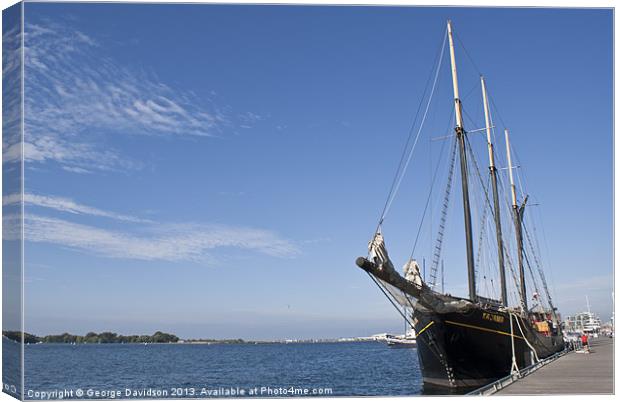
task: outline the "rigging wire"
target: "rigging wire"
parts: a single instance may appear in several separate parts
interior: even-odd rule
[[[454,31],[453,30],[453,35],[457,40],[464,51],[468,59],[478,74],[478,75],[482,75],[480,71],[481,71],[478,67],[473,58],[470,54],[466,47],[465,47],[463,42],[462,42],[458,33]]]
[[[508,250],[504,242],[502,242],[504,247],[505,253],[505,260],[509,262],[509,267],[516,287],[519,295],[521,293],[519,285],[520,282],[517,278],[515,270],[509,255]],[[466,138],[467,149],[472,158],[469,159],[473,160],[474,167],[480,182],[483,183],[482,177],[477,163],[472,150],[471,144],[468,137],[464,137]],[[482,185],[487,203],[491,208],[491,203],[489,197],[487,189]],[[506,198],[506,202],[510,210],[510,204]],[[513,233],[514,235],[516,229],[513,228]],[[525,299],[525,294],[522,298]]]
[[[539,298],[541,294],[537,284],[536,278],[535,277],[528,257],[524,249],[523,255],[531,278],[535,291]]]
[[[406,314],[401,311],[401,310],[394,301],[395,297],[391,294],[391,292],[382,286],[374,276],[368,272],[366,272],[368,275],[379,288],[388,299],[394,307],[411,327],[414,328],[413,324],[412,323],[408,318]],[[409,298],[407,296],[407,300],[408,300],[410,304]]]
[[[553,289],[553,293],[557,296],[557,291],[556,291],[554,278],[552,266],[550,259],[550,255],[548,243],[545,230],[545,227],[542,216],[541,207],[537,211],[540,219],[543,236],[543,240],[547,257],[546,259],[547,263],[546,265],[549,269],[551,276],[551,284]],[[534,232],[536,235],[536,227],[534,227]],[[540,250],[540,245],[538,245],[538,246]],[[542,255],[540,251],[538,252]],[[538,243],[538,238],[537,241]]]
[[[481,270],[481,262],[483,251],[483,239],[485,236],[486,228],[487,212],[488,210],[484,207],[482,217],[480,224],[480,230],[478,238],[478,247],[475,265],[476,269],[476,277],[478,274]],[[486,279],[486,277],[483,273],[483,278]],[[487,290],[489,289],[484,288]]]
[[[436,283],[437,271],[441,255],[445,226],[447,218],[447,211],[449,207],[449,204],[456,157],[456,136],[454,136],[450,161],[448,177],[442,206],[439,226],[431,268],[430,278],[431,282],[431,287],[435,287]]]
[[[495,218],[495,213],[492,206],[489,196],[488,191],[488,187],[485,187],[483,179],[472,148],[468,137],[465,137],[466,141],[467,149],[471,157],[472,162],[475,168],[475,171],[480,182],[481,186],[484,191],[485,199],[489,208],[492,212],[492,213]]]
[[[532,214],[528,214],[522,221],[522,229],[526,236],[529,244],[530,251],[536,265],[549,306],[552,308],[553,304],[551,294],[548,289],[545,276],[540,263],[540,247],[537,236],[535,239],[538,246],[536,249],[534,246],[527,230],[526,221],[530,221],[536,231],[536,226]],[[520,169],[517,169],[517,177],[522,197],[525,192],[524,188],[527,188],[527,181],[525,176],[525,172]],[[514,153],[517,166],[523,165],[521,158],[520,158],[517,150],[513,148],[512,150]],[[532,275],[532,282],[536,291],[540,296],[540,292],[538,288],[538,282],[532,272],[529,273]],[[531,269],[529,260],[527,247],[524,247],[523,252],[525,258],[528,265],[528,269]]]
[[[475,170],[481,182],[482,187],[485,191],[486,200],[490,207],[490,202],[487,190],[484,186],[478,166],[468,137],[466,137],[469,150],[469,152],[472,156],[470,159],[474,161]],[[517,281],[516,274],[512,265],[512,262],[510,262],[510,267],[511,273],[515,282],[515,286],[519,289],[519,281]],[[502,123],[505,126],[504,120],[499,112],[492,97],[489,94],[489,99],[490,99]],[[535,291],[540,294],[538,290],[537,291],[538,286],[532,271],[528,264],[534,287]],[[470,122],[475,125],[475,123],[473,119],[465,109],[463,109],[463,113]],[[520,175],[517,175],[519,182],[521,194],[524,194],[523,186]],[[524,248],[523,253],[526,259],[528,259]],[[467,54],[467,51],[461,41],[461,45]],[[475,65],[475,64],[470,57],[470,61]],[[522,298],[525,299],[525,294]],[[515,150],[515,157],[517,155]],[[518,157],[514,158],[518,160]],[[508,203],[508,204],[510,208],[510,204]],[[520,293],[520,290],[517,292]]]
[[[535,220],[533,214],[529,214],[525,217],[532,225],[534,232],[534,237],[537,247],[535,248],[530,237],[529,232],[526,231],[526,223],[524,220],[523,227],[527,236],[531,251],[533,257],[537,266],[539,274],[549,302],[552,307],[552,301],[551,294],[548,289],[548,288],[540,260],[542,260],[542,254],[536,228]],[[522,194],[524,194],[523,188],[527,187],[527,181],[526,172],[522,170],[517,170],[517,176]],[[514,150],[515,159],[519,165],[522,165],[522,160],[517,150]],[[543,235],[544,233],[544,226],[542,223],[542,214],[538,214],[543,229]],[[553,275],[552,270],[551,273]]]
[[[549,305],[553,310],[553,303],[551,295],[549,291],[544,273],[542,266],[536,255],[534,248],[529,232],[524,224],[524,231],[529,245],[532,250],[532,254],[540,277],[542,282],[543,288],[545,292]]]
[[[504,128],[507,128],[508,126],[505,122],[496,104],[492,95],[492,91],[489,91],[489,87],[488,83],[486,83],[487,89],[487,96],[489,100],[490,100],[494,110],[498,117],[501,123]]]
[[[422,102],[430,81],[431,75],[424,91],[413,122],[410,129],[409,135],[398,166],[396,174],[393,181],[376,229],[375,233],[379,230],[389,210],[399,188],[412,157],[419,139],[423,127],[433,98],[443,59],[447,35],[447,30],[444,36],[439,55],[439,60],[436,65],[434,77],[428,101],[419,127],[412,146],[406,158],[407,152],[421,108]]]
[[[546,284],[546,280],[537,253],[541,254],[539,242],[537,236],[534,237],[537,245],[537,250],[533,245],[531,239],[528,239],[531,252],[538,269],[539,274],[549,303],[552,307],[552,302],[551,295]],[[525,193],[525,189],[527,186],[527,182],[524,171],[517,170],[517,178],[519,183],[519,187],[522,197]],[[498,108],[492,95],[489,92],[487,95],[490,100],[494,110],[502,124],[505,128],[507,126]],[[460,44],[469,59],[476,69],[479,70],[461,40],[457,37]],[[523,165],[516,149],[512,148],[517,162],[517,166]],[[540,294],[537,289],[538,283],[531,271],[533,283],[536,292]],[[473,122],[473,120],[469,114],[464,110],[465,115]],[[492,129],[493,135],[496,141],[494,125],[492,123]],[[525,246],[523,252],[526,259],[527,259],[526,247]],[[533,224],[534,230],[534,234],[536,235],[536,225]],[[533,223],[533,219],[528,216],[528,220]],[[525,232],[526,231],[524,222],[523,227]],[[504,185],[500,179],[500,185]],[[507,202],[509,208],[511,204]],[[529,237],[529,232],[525,234]],[[531,270],[531,266],[527,268]],[[529,265],[529,260],[527,262]]]
[[[415,239],[411,253],[409,259],[412,259],[420,236],[422,227],[426,216],[426,213],[431,201],[434,184],[436,180],[440,166],[441,161],[445,148],[445,142],[443,142],[440,151],[440,153],[432,180],[431,189],[428,194],[425,206]],[[454,111],[450,118],[450,123],[452,120],[453,115],[454,117]],[[456,142],[454,140],[453,145],[454,149]]]
[[[515,248],[514,239],[516,235],[514,224],[509,225],[502,225],[503,228],[508,228],[508,232],[505,232],[502,238],[502,242],[504,253],[504,259],[511,275],[514,286],[511,293],[512,297],[516,300],[516,304],[520,304],[522,299],[520,296],[521,292],[517,275],[512,259],[510,249]],[[512,207],[509,194],[505,184],[506,179],[504,175],[498,175],[498,189],[505,206],[504,210],[507,216],[504,220],[512,221]],[[493,116],[497,116],[505,129],[507,125],[496,104],[493,95],[493,91],[489,89],[489,84],[487,81],[487,98],[491,101],[492,111],[495,113],[490,113],[491,117],[491,131],[493,136],[494,144],[498,144]],[[496,162],[506,166],[506,159],[502,153],[495,153]],[[463,44],[459,39],[461,45],[467,56],[474,66],[476,65],[469,53]],[[501,209],[500,210],[499,219],[502,220]],[[467,117],[471,120],[471,117],[465,112]]]
[[[485,240],[488,247],[487,226],[488,211],[492,213],[492,209],[488,200],[488,191],[490,176],[487,176],[487,183],[485,184],[481,173],[477,163],[477,159],[469,138],[467,138],[468,154],[469,156],[468,161],[469,171],[473,170],[477,173],[479,180],[479,184],[475,181],[471,183],[473,190],[478,184],[487,200],[486,205],[479,191],[473,191],[473,210],[478,218],[481,216],[479,229],[478,246],[478,252],[476,265],[477,277],[481,277],[484,281],[477,281],[478,287],[484,285],[486,296],[490,295],[488,287],[488,281],[490,277],[490,263],[486,258],[485,251],[490,252],[490,249],[485,249]],[[485,264],[481,265],[482,258],[485,258]]]

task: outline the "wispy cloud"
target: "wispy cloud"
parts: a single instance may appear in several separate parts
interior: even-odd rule
[[[66,198],[29,194],[25,194],[24,199],[27,204],[75,215],[86,215],[113,219],[132,224],[120,230],[114,230],[31,213],[26,214],[24,221],[24,235],[26,241],[53,244],[111,258],[118,258],[142,260],[187,261],[209,262],[215,258],[214,250],[224,248],[231,248],[256,252],[276,257],[295,257],[301,251],[294,243],[282,238],[272,231],[248,227],[239,226],[187,223],[173,224],[156,222],[87,206]],[[19,222],[20,216],[16,214],[7,214],[3,219],[3,235],[6,240],[18,240],[21,233]],[[3,196],[3,205],[19,204],[20,198],[18,194]]]
[[[11,24],[14,26],[4,26],[2,37],[3,44],[2,49],[2,74],[3,84],[2,95],[3,99],[2,110],[2,127],[3,131],[2,136],[3,162],[19,161],[21,153],[21,148],[20,144],[21,134],[21,34],[18,24]]]
[[[260,121],[264,120],[264,116],[258,114],[253,112],[247,112],[238,115],[239,120],[244,124],[249,126],[254,124]]]
[[[299,249],[289,241],[281,238],[272,232],[253,228],[216,225],[206,225],[186,224],[149,226],[140,234],[111,230],[70,222],[66,220],[29,214],[24,220],[24,235],[26,241],[54,244],[79,250],[105,257],[154,261],[154,260],[208,262],[214,258],[211,252],[216,249],[228,247],[257,252],[276,257],[293,257],[299,253]],[[16,220],[20,218],[16,215],[9,215],[4,218],[4,227],[9,228],[17,228]],[[17,240],[20,232],[7,229],[4,234],[6,240]]]
[[[107,144],[104,134],[123,135],[146,135],[200,137],[217,135],[228,123],[227,115],[209,100],[200,99],[191,92],[169,87],[156,76],[123,65],[107,54],[105,48],[90,36],[57,23],[46,22],[42,24],[28,23],[25,28],[26,99],[25,104],[25,159],[34,162],[57,162],[66,170],[83,173],[99,170],[123,170],[141,168],[141,164],[127,160]],[[18,149],[7,143],[5,147],[5,158],[19,158]],[[246,114],[246,119],[256,119],[258,115]]]
[[[24,196],[24,202],[27,204],[51,209],[72,214],[97,216],[98,217],[103,217],[130,222],[152,222],[148,220],[127,215],[119,214],[80,204],[70,199],[61,197],[39,195],[26,193]],[[3,205],[10,205],[19,203],[22,197],[18,194],[11,194],[2,197],[2,201]]]

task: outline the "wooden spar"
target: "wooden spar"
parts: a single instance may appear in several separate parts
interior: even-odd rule
[[[517,208],[516,189],[514,182],[512,162],[511,155],[509,138],[509,134],[507,129],[505,129],[505,136],[506,148],[508,164],[509,175],[511,190],[512,200],[512,204],[513,208]]]
[[[470,311],[472,305],[469,301],[449,295],[442,295],[434,291],[423,282],[418,284],[402,277],[394,268],[391,262],[378,264],[363,257],[359,257],[356,261],[357,265],[374,277],[383,281],[398,289],[404,293],[417,299],[416,309],[421,307],[437,313],[443,313],[461,311]]]
[[[453,90],[455,102],[455,108],[456,124],[457,128],[463,128],[462,119],[462,115],[461,104],[459,95],[458,80],[455,57],[455,52],[453,40],[452,28],[451,21],[448,19],[447,26],[449,38],[449,44],[451,64],[452,79],[453,85]]]
[[[498,259],[500,275],[501,289],[501,301],[504,306],[508,306],[508,300],[506,284],[505,268],[501,221],[501,215],[497,181],[497,170],[494,159],[494,150],[491,138],[491,126],[489,108],[485,81],[483,76],[480,76],[484,108],[485,119],[489,160],[489,168],[491,177],[494,208],[494,216],[496,231],[496,238],[498,250]]]
[[[522,220],[523,210],[526,200],[521,207],[517,204],[516,189],[514,182],[512,161],[508,129],[505,129],[505,136],[507,157],[512,199],[513,220],[514,220],[516,238],[517,242],[520,283],[520,291],[521,303],[525,311],[527,311],[527,302],[524,267],[523,254]]]
[[[367,272],[380,279],[388,283],[402,291],[416,298],[420,298],[421,291],[425,285],[420,287],[404,278],[389,265],[385,264],[380,266],[371,261],[370,261],[363,257],[360,257],[356,259],[356,264]]]
[[[459,95],[457,71],[451,21],[448,20],[447,25],[450,53],[454,99],[456,122],[456,126],[455,130],[459,146],[463,203],[465,227],[469,292],[469,297],[472,302],[476,302],[475,269],[472,232],[471,211],[469,198],[467,165],[465,141],[466,141],[466,133],[463,127],[462,111],[462,107]]]

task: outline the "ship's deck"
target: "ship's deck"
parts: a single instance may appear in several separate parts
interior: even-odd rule
[[[613,339],[607,338],[591,339],[591,353],[585,354],[572,352],[558,359],[523,378],[498,391],[495,395],[530,395],[553,394],[610,394],[614,392],[613,375],[613,360],[614,356]]]

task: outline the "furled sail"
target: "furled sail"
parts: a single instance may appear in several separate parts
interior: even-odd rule
[[[404,278],[409,281],[414,283],[417,286],[421,288],[423,281],[421,276],[420,271],[419,265],[415,259],[409,259],[403,267]]]
[[[369,260],[361,256],[356,260],[356,264],[379,280],[398,303],[407,307],[412,307],[413,302],[410,298],[415,298],[419,304],[416,308],[422,307],[437,312],[462,311],[474,306],[470,301],[447,295],[443,295],[434,291],[423,282],[419,272],[419,266],[415,260],[409,260],[405,265],[404,269],[405,277],[401,276],[395,269],[393,264],[389,257],[383,236],[380,232],[377,232],[369,244]]]
[[[383,271],[396,272],[394,266],[389,257],[382,234],[378,231],[369,243],[368,247],[370,260]],[[374,275],[388,293],[397,303],[406,308],[414,307],[417,302],[415,298],[414,298],[389,282],[375,275]]]

